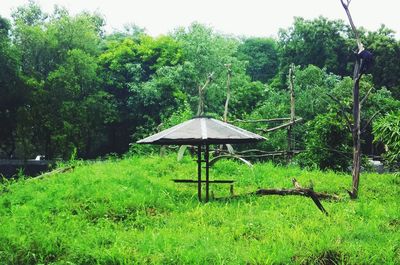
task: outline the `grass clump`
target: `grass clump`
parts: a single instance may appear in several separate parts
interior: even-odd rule
[[[171,178],[196,178],[196,163],[188,157],[178,164],[175,157],[155,157],[135,157],[101,162],[79,163],[72,172],[50,176],[40,179],[24,180],[3,184],[0,197],[0,260],[7,264],[149,264],[321,264],[400,264],[400,246],[399,185],[394,185],[395,175],[363,174],[359,199],[355,201],[348,200],[344,188],[351,186],[351,176],[330,172],[304,171],[296,167],[277,167],[269,163],[257,164],[252,168],[230,161],[220,161],[211,170],[211,177],[221,179],[235,179],[235,194],[245,194],[260,188],[282,188],[291,186],[291,178],[295,178],[305,186],[312,180],[316,191],[337,193],[344,198],[338,202],[322,202],[330,215],[324,217],[309,198],[290,196],[283,197],[277,196],[229,198],[229,187],[225,185],[211,185],[215,197],[225,197],[206,204],[198,203],[195,185],[172,183]]]

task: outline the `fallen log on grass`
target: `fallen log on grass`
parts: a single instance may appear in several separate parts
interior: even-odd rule
[[[300,189],[260,189],[255,192],[254,192],[250,194],[262,196],[265,195],[279,195],[283,196],[288,195],[293,195],[306,196],[310,193],[310,189],[304,188]],[[333,194],[322,193],[318,192],[314,192],[314,193],[318,199],[327,200],[339,200],[339,198],[337,195]]]
[[[250,193],[250,195],[264,196],[267,195],[279,195],[283,196],[288,195],[297,195],[301,196],[310,197],[316,205],[320,211],[324,213],[326,215],[328,215],[328,213],[323,206],[320,201],[320,199],[331,200],[339,200],[338,196],[334,194],[323,193],[317,192],[314,191],[312,186],[308,188],[304,188],[299,184],[297,180],[293,178],[292,182],[295,187],[294,189],[260,189],[254,192]]]
[[[58,168],[49,172],[44,173],[38,176],[33,178],[29,178],[28,180],[35,180],[44,178],[48,176],[60,173],[63,173],[71,171],[74,169],[74,166],[67,166],[69,167]]]

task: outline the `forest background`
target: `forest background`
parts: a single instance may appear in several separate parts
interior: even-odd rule
[[[245,38],[222,34],[197,22],[186,28],[177,28],[170,34],[153,37],[137,26],[127,26],[124,30],[106,34],[104,30],[105,20],[100,14],[84,12],[71,16],[66,8],[56,7],[51,14],[44,13],[37,4],[31,2],[14,10],[11,21],[0,17],[0,158],[31,158],[41,153],[49,159],[68,159],[72,156],[88,159],[114,154],[139,153],[155,150],[131,145],[138,139],[195,116],[198,103],[198,87],[203,85],[210,74],[214,73],[205,95],[206,114],[222,119],[226,97],[227,65],[231,66],[230,88],[232,92],[227,120],[255,132],[260,124],[237,124],[236,119],[266,119],[290,116],[290,102],[287,76],[290,64],[295,64],[294,86],[296,98],[296,115],[303,118],[303,122],[296,124],[293,134],[296,149],[304,151],[292,161],[303,166],[325,169],[346,170],[351,163],[351,134],[347,128],[345,114],[352,111],[352,77],[357,45],[350,27],[343,21],[321,17],[310,20],[296,17],[291,27],[280,30],[277,38]],[[365,155],[382,155],[389,165],[395,166],[400,159],[400,43],[391,29],[383,26],[375,31],[360,30],[363,44],[374,56],[374,63],[361,82],[361,98],[368,96],[362,110],[362,148]],[[285,150],[287,146],[286,130],[265,134],[268,140],[257,147],[264,150]]]

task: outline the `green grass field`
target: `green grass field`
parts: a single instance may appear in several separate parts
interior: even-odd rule
[[[400,178],[392,174],[361,174],[360,197],[356,202],[349,200],[345,190],[351,183],[351,176],[332,172],[304,171],[295,167],[277,167],[269,163],[257,164],[252,168],[230,161],[220,161],[210,170],[211,178],[226,179],[235,179],[235,194],[244,194],[260,188],[290,188],[293,176],[306,187],[311,179],[316,191],[336,193],[344,199],[336,202],[322,201],[330,216],[323,215],[309,198],[296,196],[247,196],[229,199],[229,185],[215,185],[210,188],[216,198],[207,204],[197,202],[196,185],[172,183],[171,178],[196,178],[196,163],[189,157],[178,163],[175,156],[155,157],[139,157],[91,163],[78,163],[72,172],[52,175],[41,179],[30,179],[3,183],[0,196],[0,264],[240,264],[400,264]]]

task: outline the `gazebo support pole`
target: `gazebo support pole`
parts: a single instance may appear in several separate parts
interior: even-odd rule
[[[201,145],[198,145],[197,155],[198,157],[197,161],[198,165],[198,198],[200,202],[202,201],[201,190],[201,170],[202,172],[201,163],[202,163],[201,158]]]
[[[208,202],[209,200],[209,146],[210,145],[206,144],[205,156],[206,168],[206,197],[205,201]]]

